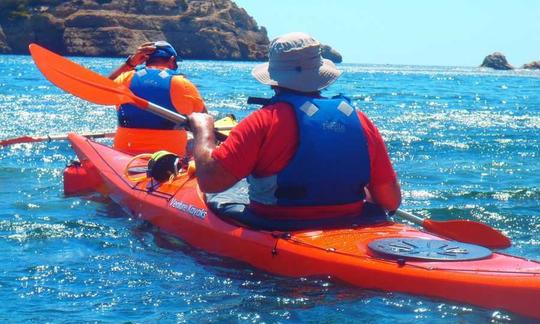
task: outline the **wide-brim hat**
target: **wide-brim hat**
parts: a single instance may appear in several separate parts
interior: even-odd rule
[[[308,35],[304,33],[297,32],[283,35],[276,38],[270,43],[269,50],[269,62],[258,65],[252,70],[252,75],[260,82],[264,84],[282,87],[303,92],[312,92],[321,90],[327,87],[340,77],[341,73],[332,61],[322,58],[321,53],[321,46],[319,42]]]

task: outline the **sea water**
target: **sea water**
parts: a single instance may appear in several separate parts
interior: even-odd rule
[[[14,145],[0,149],[0,318],[4,322],[322,322],[368,322],[387,323],[420,321],[433,322],[503,322],[528,320],[515,314],[437,299],[362,289],[327,278],[287,278],[266,273],[239,262],[206,253],[165,235],[140,220],[128,217],[120,207],[106,200],[63,196],[62,170],[75,156],[66,140]],[[343,75],[325,94],[345,94],[375,122],[384,138],[403,189],[403,209],[439,220],[468,219],[482,222],[501,230],[513,240],[513,246],[504,252],[540,260],[540,72],[519,70],[503,72],[475,68],[341,64]],[[33,136],[60,135],[70,132],[101,132],[115,130],[115,108],[88,103],[63,92],[48,82],[39,72],[28,56],[0,56],[0,140],[29,134]],[[258,107],[245,104],[249,96],[270,97],[271,89],[256,82],[249,74],[254,62],[183,61],[179,67],[199,88],[209,111],[217,118],[233,112],[240,120]],[[106,75],[122,62],[118,58],[74,58],[77,62]]]

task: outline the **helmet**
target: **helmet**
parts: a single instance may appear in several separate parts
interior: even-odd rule
[[[156,49],[150,56],[150,58],[163,58],[168,59],[172,57],[176,57],[178,56],[176,51],[171,44],[165,41],[156,41],[158,42],[154,42],[154,47],[155,45]]]

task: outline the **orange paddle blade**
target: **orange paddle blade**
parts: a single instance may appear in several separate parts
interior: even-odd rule
[[[65,91],[83,99],[101,105],[118,105],[126,103],[131,103],[141,108],[145,108],[149,105],[147,101],[134,95],[129,88],[121,84],[118,84],[107,78],[48,50],[36,44],[32,44],[28,47],[35,63],[46,78],[54,84]]]
[[[511,246],[511,242],[505,235],[489,226],[478,222],[467,220],[434,221],[426,218],[421,225],[428,231],[457,241],[474,244],[485,246],[491,248],[506,248]]]

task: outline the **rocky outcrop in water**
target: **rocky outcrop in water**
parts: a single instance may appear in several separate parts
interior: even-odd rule
[[[495,53],[489,55],[484,58],[483,63],[479,66],[481,67],[485,67],[492,68],[498,70],[510,70],[514,69],[514,67],[508,63],[507,59],[506,58],[503,54],[499,52],[495,52]]]
[[[322,57],[323,57],[330,60],[335,63],[341,63],[342,61],[342,55],[334,49],[331,47],[327,45],[322,45],[321,48],[321,53]]]
[[[534,61],[523,65],[522,69],[540,69],[540,61]]]
[[[176,48],[182,58],[193,59],[265,60],[267,53],[268,39],[265,27],[258,27],[254,19],[230,0],[104,0],[32,1],[10,1],[10,3],[43,3],[42,5],[9,7],[7,3],[0,5],[0,52],[9,53],[27,53],[28,43],[35,42],[61,54],[96,56],[125,56],[130,54],[143,42],[157,40],[167,40]]]

